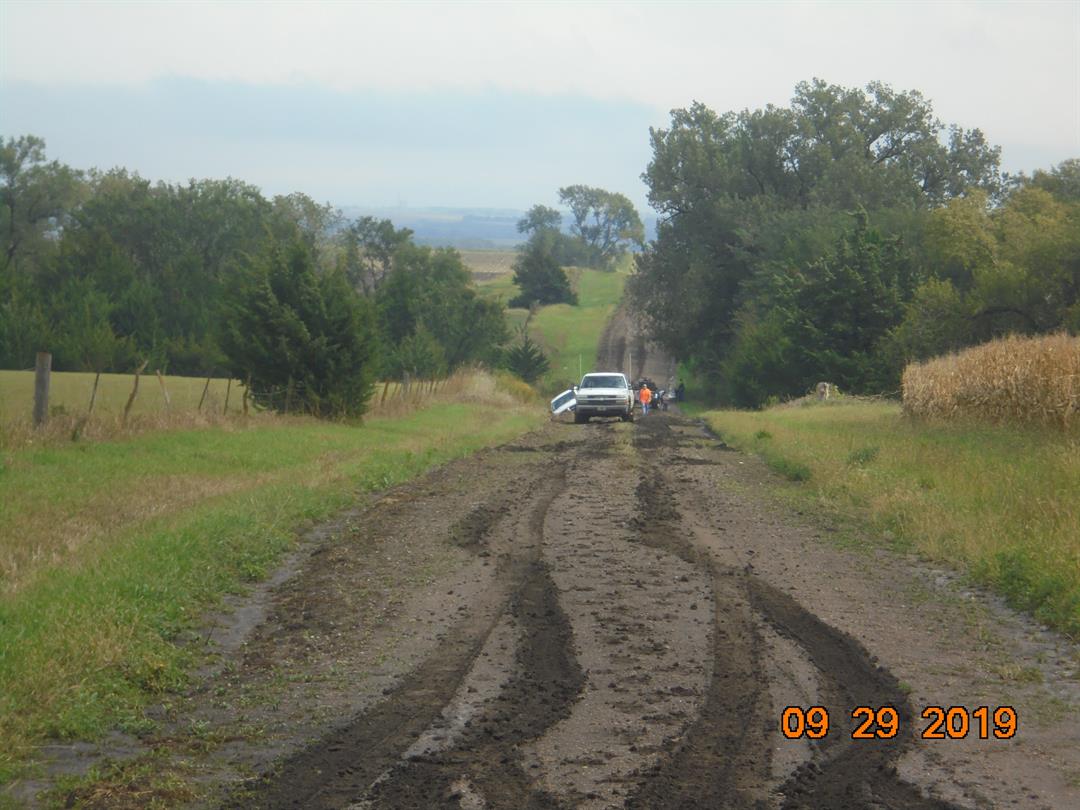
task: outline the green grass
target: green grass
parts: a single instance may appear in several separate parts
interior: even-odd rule
[[[17,419],[29,421],[32,415],[34,396],[34,371],[0,371],[0,423]],[[50,383],[50,409],[76,415],[84,414],[89,404],[95,375],[91,373],[71,372],[52,372]],[[95,414],[118,414],[122,412],[133,386],[134,375],[118,374],[102,374],[95,403]],[[173,410],[196,410],[203,392],[206,378],[166,376],[164,380]],[[164,396],[155,374],[149,373],[141,376],[138,394],[132,408],[132,414],[162,413],[165,409]],[[211,382],[204,407],[218,413],[223,411],[228,380],[215,378]],[[240,413],[244,388],[234,381],[229,399],[229,412]]]
[[[967,425],[926,425],[905,420],[897,405],[858,402],[838,405],[776,408],[761,412],[710,411],[704,415],[709,425],[731,445],[756,453],[789,478],[801,481],[794,497],[810,501],[888,538],[900,548],[914,549],[932,559],[947,562],[1003,593],[1013,605],[1027,610],[1046,623],[1076,637],[1080,629],[1080,438],[1056,432]]]
[[[435,405],[399,419],[373,419],[361,427],[299,419],[255,420],[252,426],[150,433],[119,441],[24,449],[8,454],[0,471],[0,561],[6,561],[0,585],[0,784],[25,771],[35,744],[46,738],[91,739],[114,727],[135,730],[146,727],[142,709],[159,694],[182,686],[194,653],[174,642],[207,606],[265,576],[295,541],[295,529],[305,521],[325,518],[369,491],[398,483],[444,461],[508,439],[536,425],[544,414],[539,408],[491,407],[451,403]]]

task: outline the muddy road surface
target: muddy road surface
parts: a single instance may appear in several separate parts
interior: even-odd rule
[[[194,806],[240,808],[1057,808],[1080,806],[1075,647],[1028,624],[942,570],[874,546],[852,549],[831,540],[830,527],[776,505],[772,474],[672,411],[634,422],[555,423],[511,444],[448,465],[319,531],[273,586],[220,622],[218,664],[192,693],[166,712],[156,762],[184,763],[173,776],[199,788]],[[1015,707],[1020,728],[1013,739],[979,738],[975,719],[963,739],[922,740],[928,707]],[[819,739],[780,733],[786,707],[826,709],[831,726]],[[898,730],[872,725],[869,739],[852,739],[857,707],[868,707]]]

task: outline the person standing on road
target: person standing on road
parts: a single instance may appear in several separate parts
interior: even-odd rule
[[[642,384],[640,391],[640,399],[642,407],[643,416],[648,415],[650,402],[651,402],[652,394],[648,385]]]

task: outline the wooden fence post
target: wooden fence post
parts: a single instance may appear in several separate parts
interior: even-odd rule
[[[136,369],[133,388],[126,403],[122,417],[122,426],[126,425],[129,413],[137,395],[140,376],[148,364],[148,360],[146,360]]]
[[[231,390],[231,376],[230,376],[227,383],[227,388],[224,406],[223,411],[223,415],[227,415],[229,401]]]
[[[243,416],[247,417],[249,412],[249,407],[248,405],[252,382],[252,376],[249,372],[245,385],[242,403]]]
[[[73,430],[72,437],[72,441],[77,441],[90,418],[92,414],[96,400],[96,396],[98,389],[101,373],[99,370],[96,374],[94,384],[92,390],[87,412],[83,417],[78,420]]]
[[[201,412],[204,402],[207,396],[211,380],[211,376],[208,376],[199,402],[197,410]]]
[[[38,352],[36,356],[35,375],[35,391],[33,415],[33,420],[35,427],[40,427],[47,421],[49,409],[49,397],[52,355],[48,352]]]

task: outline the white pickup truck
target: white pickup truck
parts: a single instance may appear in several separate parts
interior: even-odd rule
[[[634,394],[625,375],[619,372],[594,372],[585,375],[582,379],[580,385],[573,389],[576,402],[575,409],[575,423],[581,424],[596,416],[617,416],[624,421],[633,421]]]

